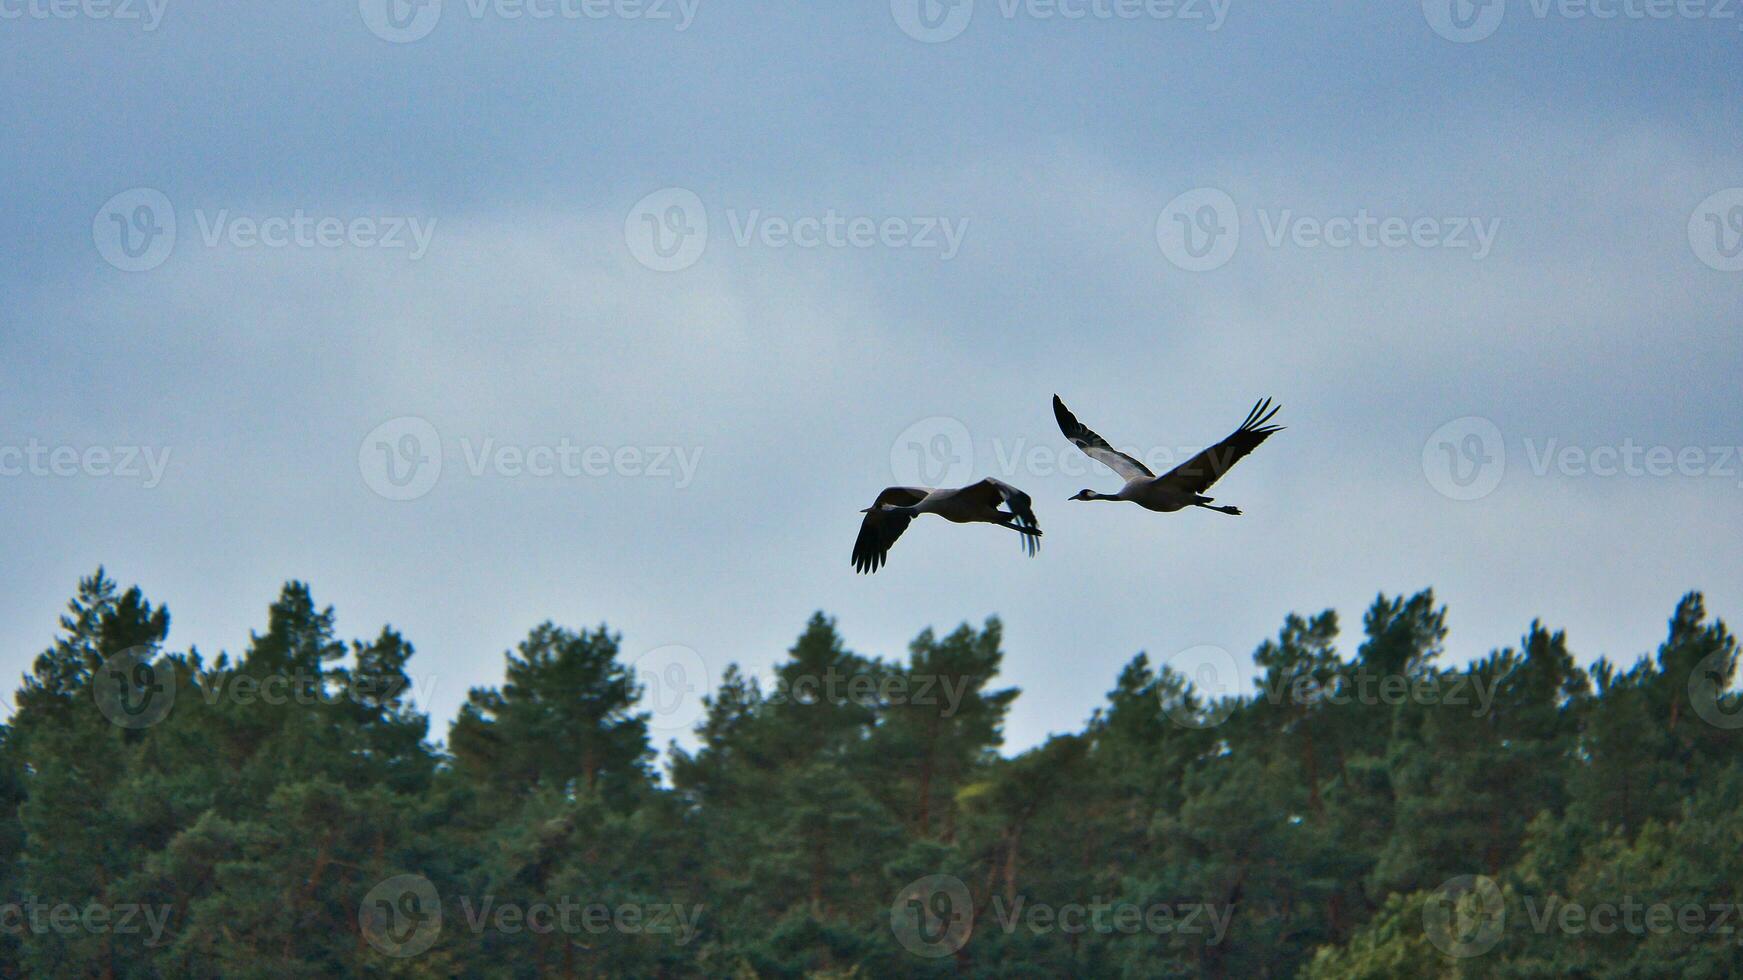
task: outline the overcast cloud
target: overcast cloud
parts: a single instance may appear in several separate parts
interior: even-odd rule
[[[1433,587],[1450,608],[1449,663],[1515,642],[1535,616],[1567,630],[1579,656],[1630,659],[1654,647],[1678,595],[1700,587],[1719,616],[1743,616],[1740,329],[1743,325],[1743,13],[1599,18],[1518,0],[1451,27],[1438,6],[1069,5],[1082,19],[992,0],[928,21],[892,4],[531,4],[548,18],[477,0],[387,10],[373,0],[246,7],[188,0],[97,7],[0,0],[0,255],[0,528],[9,544],[0,593],[0,672],[26,672],[80,575],[100,564],[173,610],[172,647],[241,651],[285,579],[307,579],[350,637],[394,624],[414,643],[425,705],[446,719],[470,686],[499,683],[503,653],[540,620],[621,629],[628,655],[680,644],[717,674],[730,661],[763,671],[821,608],[860,653],[896,658],[919,629],[1004,618],[1013,748],[1083,724],[1128,658],[1215,644],[1243,658],[1291,612],[1338,608],[1351,649],[1372,596]],[[1241,519],[1065,500],[1118,481],[1085,468],[1052,423],[1054,391],[1115,444],[1164,460],[1227,434],[1259,396],[1277,397],[1287,428],[1215,488]],[[847,559],[862,507],[887,483],[995,474],[1030,491],[1048,536],[1033,562],[999,529],[916,523],[877,576],[855,577]],[[409,464],[439,444],[440,475]]]

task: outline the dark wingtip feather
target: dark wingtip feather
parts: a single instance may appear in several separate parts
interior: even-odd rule
[[[1272,398],[1266,397],[1258,402],[1237,431],[1258,431],[1281,410],[1281,405],[1272,405]]]

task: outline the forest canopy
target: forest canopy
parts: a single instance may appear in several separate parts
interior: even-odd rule
[[[1447,614],[1431,592],[1376,598],[1348,640],[1334,611],[1292,616],[1251,654],[1259,676],[1251,693],[1213,698],[1171,665],[1133,656],[1083,729],[1014,755],[1003,753],[1003,722],[1019,691],[1001,682],[1000,621],[918,633],[903,658],[856,654],[821,612],[805,624],[768,685],[733,666],[705,700],[692,747],[657,755],[647,692],[610,628],[538,624],[505,659],[502,685],[472,690],[442,739],[412,700],[414,647],[394,629],[345,641],[305,583],[287,583],[240,655],[173,649],[168,608],[98,572],[80,582],[54,641],[24,678],[0,742],[0,975],[122,977],[1088,976],[1335,977],[1743,976],[1743,802],[1735,639],[1692,592],[1675,605],[1662,646],[1628,665],[1576,657],[1562,631],[1531,622],[1518,643],[1465,665],[1441,664]]]

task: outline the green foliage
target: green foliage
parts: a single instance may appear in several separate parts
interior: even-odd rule
[[[1723,977],[1743,974],[1743,772],[1737,765],[1736,641],[1692,593],[1676,606],[1663,646],[1624,669],[1601,659],[1582,669],[1564,634],[1533,622],[1520,643],[1458,668],[1440,664],[1447,614],[1430,592],[1374,600],[1353,655],[1340,654],[1337,615],[1292,616],[1252,656],[1261,673],[1254,694],[1213,704],[1168,664],[1134,656],[1086,727],[1009,758],[999,752],[1015,689],[1000,687],[1002,624],[922,632],[900,660],[851,652],[828,617],[815,615],[765,682],[729,667],[691,741],[657,771],[641,691],[612,631],[540,624],[506,657],[503,686],[472,690],[440,745],[412,700],[414,648],[392,628],[348,643],[303,583],[288,583],[239,657],[168,649],[170,614],[99,572],[80,582],[57,637],[24,678],[0,746],[0,976],[183,977],[1054,977]],[[170,700],[166,715],[126,700],[132,682]]]

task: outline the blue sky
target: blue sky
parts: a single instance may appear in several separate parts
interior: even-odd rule
[[[1699,587],[1720,616],[1743,609],[1740,387],[1743,189],[1743,13],[1728,3],[1678,9],[1600,0],[1615,17],[1523,0],[1465,10],[1480,39],[1443,37],[1446,4],[1228,5],[1214,31],[1208,2],[1125,19],[977,0],[959,34],[928,44],[903,31],[907,4],[698,3],[687,27],[627,2],[515,18],[508,1],[446,0],[421,38],[378,37],[378,0],[271,5],[159,0],[162,9],[0,0],[0,297],[0,529],[10,544],[0,591],[0,669],[17,677],[47,643],[76,578],[100,563],[173,609],[172,647],[239,651],[283,580],[305,578],[355,637],[392,622],[416,644],[428,707],[447,716],[469,686],[499,681],[502,653],[542,619],[621,629],[627,654],[681,645],[711,670],[776,661],[814,609],[829,611],[860,653],[897,657],[922,626],[1005,618],[1014,747],[1082,725],[1129,656],[1218,645],[1242,659],[1291,612],[1337,607],[1351,632],[1372,596],[1434,586],[1451,609],[1451,663],[1515,641],[1534,616],[1566,629],[1579,656],[1630,659],[1654,646],[1677,596]],[[1243,518],[1066,502],[1078,488],[1114,489],[1109,474],[1081,475],[1047,408],[1054,391],[1113,442],[1164,458],[1223,436],[1262,394],[1277,397],[1289,426],[1216,487]],[[917,523],[875,578],[855,578],[847,561],[859,514],[882,485],[911,481],[916,441],[973,475],[997,475],[1032,492],[1048,538],[1033,562],[1001,530]],[[411,431],[399,419],[427,422],[442,469],[414,500],[386,499],[368,457]],[[709,225],[683,269],[651,269],[641,231],[671,215],[674,188]],[[108,260],[145,191],[176,220],[174,243],[136,272]],[[1232,253],[1198,270],[1168,239],[1208,201],[1240,230]],[[831,217],[878,229],[866,245],[799,247],[781,229]],[[515,464],[569,446],[612,454],[604,469],[538,476]],[[1324,237],[1365,218],[1422,232],[1333,248]],[[111,473],[127,449],[169,452],[160,479]],[[308,235],[264,245],[258,230],[301,217]],[[80,454],[68,477],[45,461],[62,446]]]

